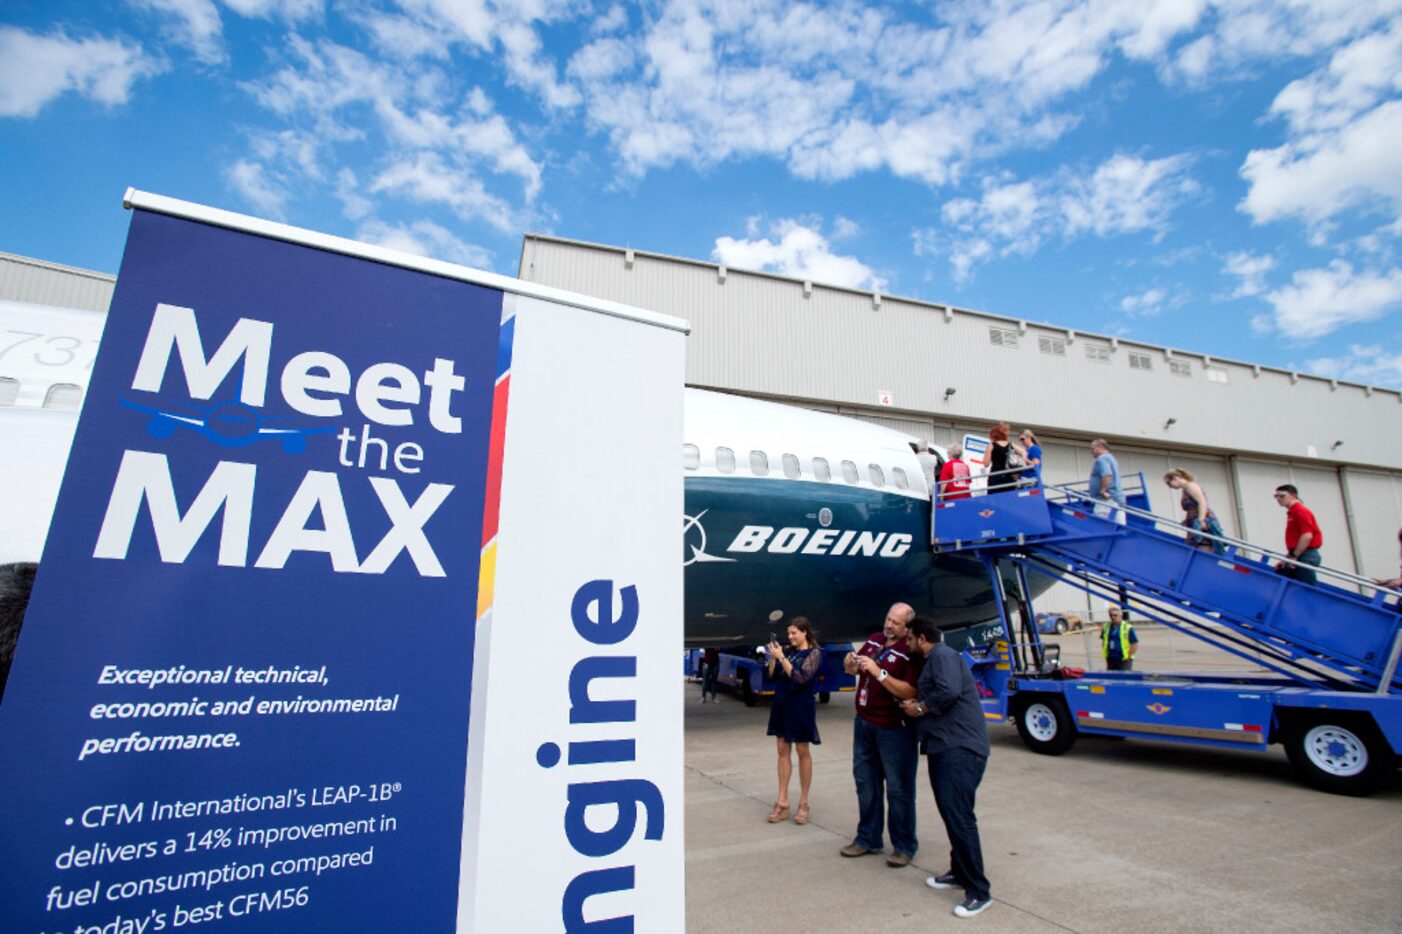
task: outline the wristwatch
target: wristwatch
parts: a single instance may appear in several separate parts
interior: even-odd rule
[[[880,669],[878,673],[877,678],[878,682],[884,682],[889,676],[889,672],[884,669]]]

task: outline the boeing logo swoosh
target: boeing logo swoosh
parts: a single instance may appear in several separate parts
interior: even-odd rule
[[[707,542],[706,531],[699,521],[710,510],[704,510],[696,516],[684,516],[684,536],[686,548],[690,549],[690,557],[685,560],[683,566],[689,566],[695,563],[717,562],[724,563],[734,563],[736,559],[711,555],[706,552]]]
[[[173,436],[180,428],[188,429],[223,447],[243,447],[261,440],[277,440],[285,452],[295,454],[306,450],[308,436],[333,433],[334,428],[306,428],[277,426],[252,407],[237,401],[224,402],[205,408],[190,406],[186,412],[165,411],[121,398],[120,405],[147,416],[146,432],[154,438],[163,440]]]

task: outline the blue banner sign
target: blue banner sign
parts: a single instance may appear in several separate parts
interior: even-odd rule
[[[0,716],[5,791],[0,809],[0,930],[124,934],[180,930],[449,930],[456,925],[474,642],[485,518],[497,508],[489,467],[504,299],[499,290],[139,209],[133,216],[125,257]]]

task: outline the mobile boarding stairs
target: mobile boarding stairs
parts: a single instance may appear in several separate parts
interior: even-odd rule
[[[1194,533],[1217,544],[1222,554],[1189,545],[1181,524],[1149,513],[1141,475],[1121,521],[1114,508],[1093,500],[1082,485],[1036,485],[937,503],[932,512],[932,542],[936,552],[978,555],[986,565],[997,596],[1005,640],[967,651],[989,719],[1013,719],[1024,742],[1034,751],[1056,755],[1068,750],[1079,734],[1146,738],[1259,751],[1279,741],[1302,780],[1324,790],[1350,794],[1370,793],[1402,763],[1402,682],[1397,677],[1402,644],[1401,595],[1350,573],[1320,567],[1320,583],[1310,585],[1279,575],[1273,564],[1290,559],[1234,539]],[[1026,579],[1030,573],[1046,575],[1076,587],[1264,668],[1269,674],[1177,674],[1107,671],[1072,678],[1038,634]],[[1021,617],[1020,634],[1011,610]]]

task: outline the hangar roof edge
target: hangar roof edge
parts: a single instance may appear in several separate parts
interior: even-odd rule
[[[1180,355],[1200,358],[1212,364],[1229,364],[1328,384],[1354,387],[1368,391],[1396,395],[1402,402],[1402,390],[1329,377],[1197,351],[1183,349],[1083,330],[924,299],[871,291],[764,271],[736,267],[709,261],[546,234],[526,232],[523,236],[523,243],[533,240],[624,254],[628,253],[653,259],[710,269],[725,267],[728,271],[802,285],[808,283],[817,288],[869,297],[879,296],[883,299],[983,318],[991,321],[1018,326],[1022,325],[1060,332],[1080,338],[1109,342],[1153,350],[1172,356]]]

